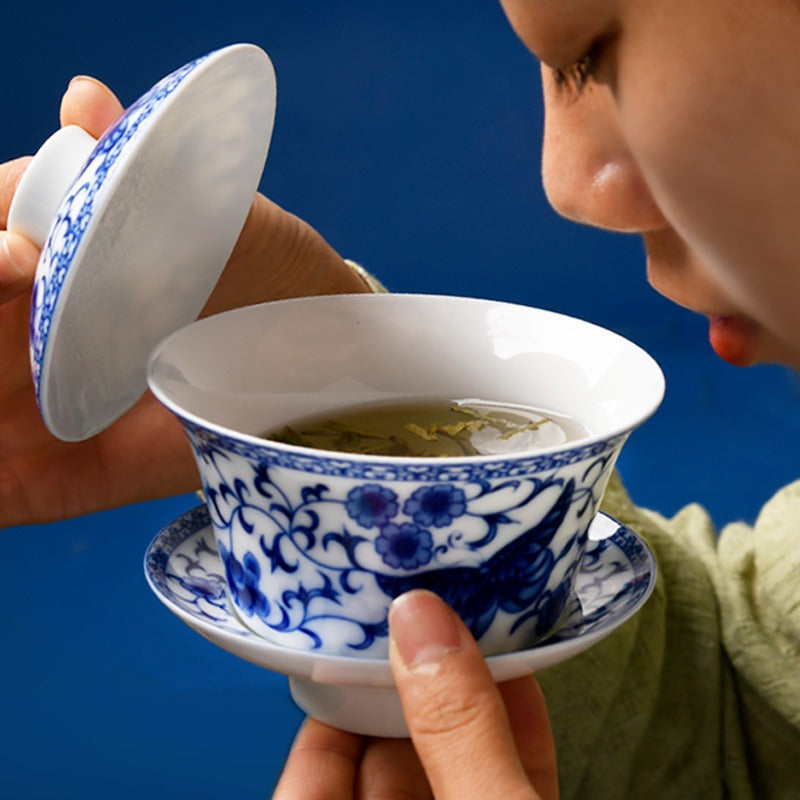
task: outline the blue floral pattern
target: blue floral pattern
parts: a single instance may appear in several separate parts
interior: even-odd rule
[[[319,454],[309,455],[298,450],[280,449],[265,449],[264,443],[233,437],[201,427],[185,417],[177,415],[194,444],[196,450],[205,450],[209,457],[225,453],[227,457],[238,456],[249,461],[259,461],[268,465],[315,475],[373,481],[461,482],[523,477],[532,474],[587,464],[608,455],[617,453],[629,435],[629,431],[553,453],[545,453],[466,464],[459,459],[442,458],[429,460],[397,459],[384,461],[372,459],[357,462],[333,455],[329,457]]]
[[[394,568],[410,570],[415,569],[428,563],[432,558],[433,539],[429,531],[414,524],[405,522],[399,525],[392,523],[382,526],[380,532],[375,542],[376,551],[380,554],[385,564]]]
[[[230,599],[243,621],[260,635],[290,647],[383,658],[387,653],[388,609],[392,598],[414,587],[426,587],[438,593],[455,608],[488,652],[527,647],[554,631],[571,599],[578,557],[585,549],[587,532],[624,436],[574,449],[573,457],[554,459],[548,472],[537,461],[535,475],[512,460],[473,462],[449,465],[427,462],[385,463],[394,470],[392,481],[379,474],[383,464],[321,456],[315,470],[298,469],[316,460],[267,445],[253,446],[247,458],[226,448],[231,440],[206,428],[185,424],[201,471],[211,519],[225,570]]]
[[[398,512],[397,495],[391,490],[376,484],[367,484],[353,488],[347,495],[346,507],[348,515],[363,527],[369,529],[375,526],[381,527],[390,521]]]
[[[30,325],[30,358],[37,399],[40,395],[41,371],[50,330],[63,285],[88,228],[95,214],[103,188],[115,171],[114,167],[126,151],[128,144],[152,117],[154,113],[196,67],[209,57],[204,55],[177,70],[160,81],[130,107],[98,142],[82,171],[62,201],[42,252],[33,289]]]
[[[413,492],[408,500],[404,503],[403,511],[417,523],[424,526],[444,527],[449,525],[466,511],[466,499],[464,493],[461,489],[450,484],[423,486]]]
[[[161,532],[151,544],[145,555],[145,572],[148,580],[161,598],[178,607],[193,618],[228,632],[241,632],[245,630],[232,614],[226,595],[226,583],[216,545],[211,534],[211,526],[207,507],[203,505],[187,511]],[[255,635],[248,633],[248,638]]]
[[[262,619],[268,619],[270,608],[269,601],[259,588],[261,576],[261,568],[259,563],[252,553],[246,552],[242,561],[237,560],[233,554],[220,545],[219,550],[220,557],[225,569],[225,577],[235,605],[247,616],[255,615]]]

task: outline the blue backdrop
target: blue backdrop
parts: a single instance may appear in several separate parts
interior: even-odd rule
[[[775,488],[795,477],[800,425],[797,380],[782,369],[769,367],[738,371],[718,361],[705,342],[707,323],[665,302],[646,286],[641,245],[637,240],[579,228],[556,217],[547,207],[539,182],[540,102],[537,66],[510,30],[496,2],[328,2],[175,0],[167,6],[148,0],[112,7],[94,0],[75,0],[57,5],[13,3],[3,11],[1,160],[32,152],[57,125],[59,98],[72,74],[89,73],[109,83],[127,105],[164,74],[210,49],[247,40],[267,49],[277,69],[279,96],[276,129],[261,189],[281,204],[312,222],[342,253],[369,266],[394,290],[467,294],[539,305],[590,319],[629,336],[654,354],[666,371],[668,388],[663,408],[626,444],[619,467],[636,500],[670,515],[690,499],[705,503],[718,523],[753,516]],[[142,576],[141,557],[153,534],[197,499],[185,496],[50,525],[3,530],[0,563],[2,646],[0,662],[0,798],[267,797],[301,716],[291,704],[284,678],[249,665],[215,648],[172,617],[151,594]]]

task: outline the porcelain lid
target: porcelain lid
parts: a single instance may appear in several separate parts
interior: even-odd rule
[[[180,68],[151,87],[97,142],[78,128],[63,128],[44,144],[23,177],[10,209],[8,228],[27,235],[43,248],[34,280],[30,333],[31,363],[37,398],[44,422],[55,436],[68,441],[86,439],[108,426],[133,405],[146,389],[146,361],[151,350],[163,337],[195,319],[211,293],[238,238],[262,175],[274,122],[276,91],[274,71],[267,55],[255,45],[239,44],[212,52]]]

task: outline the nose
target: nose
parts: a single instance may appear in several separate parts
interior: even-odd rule
[[[545,113],[542,164],[543,183],[548,200],[558,213],[577,222],[619,232],[641,232],[663,228],[666,223],[619,131],[615,102],[607,86],[590,82],[579,95],[573,95],[569,88],[557,86],[547,67],[543,67],[543,86]]]

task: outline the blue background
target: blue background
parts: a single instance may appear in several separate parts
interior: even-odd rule
[[[73,73],[92,73],[113,87],[127,106],[161,76],[208,50],[239,41],[252,41],[269,52],[277,69],[279,96],[276,129],[261,189],[282,205],[312,222],[340,252],[369,266],[394,290],[468,294],[538,305],[587,318],[625,334],[653,353],[666,371],[668,390],[662,409],[626,444],[619,467],[636,501],[670,514],[692,499],[706,504],[717,522],[752,518],[774,489],[795,477],[800,427],[797,379],[778,367],[737,370],[718,361],[706,344],[707,322],[672,306],[647,287],[639,240],[579,228],[556,217],[546,204],[539,182],[540,102],[537,65],[512,34],[496,2],[243,2],[211,3],[204,0],[116,4],[76,0],[58,5],[13,3],[3,10],[1,160],[32,152],[57,125],[59,97]],[[0,798],[267,797],[301,716],[289,700],[286,679],[238,660],[198,637],[160,605],[143,580],[141,562],[146,545],[158,530],[197,500],[192,496],[144,504],[53,525],[22,527],[1,532]]]

